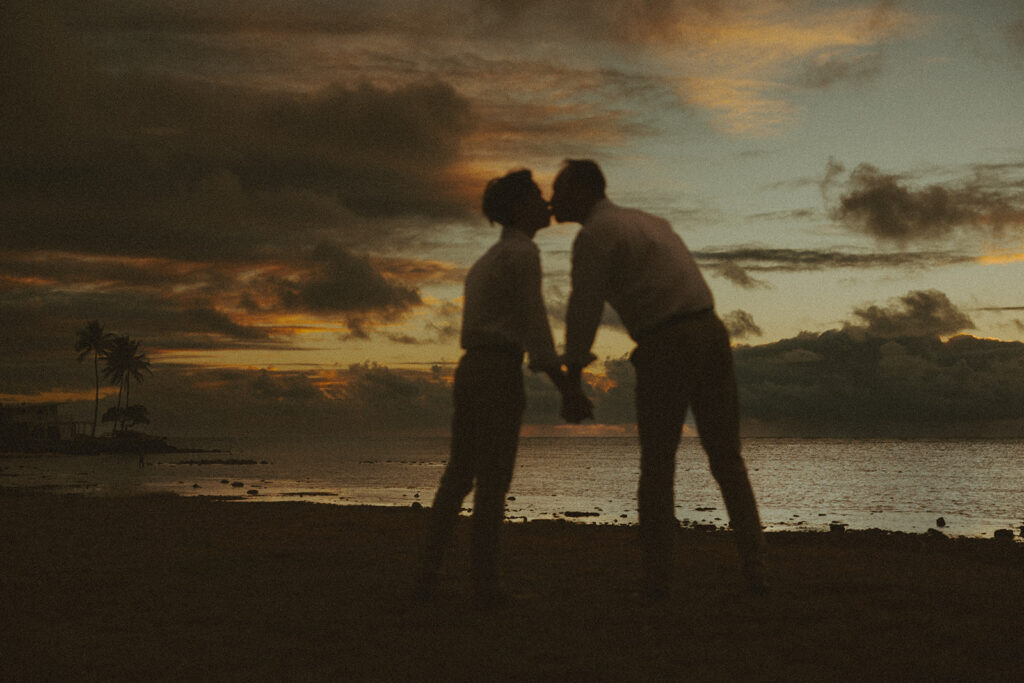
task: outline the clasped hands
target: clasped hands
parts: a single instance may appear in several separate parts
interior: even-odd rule
[[[562,404],[560,415],[565,421],[573,424],[577,424],[584,420],[593,418],[593,403],[585,396],[580,387],[571,387],[562,392]]]

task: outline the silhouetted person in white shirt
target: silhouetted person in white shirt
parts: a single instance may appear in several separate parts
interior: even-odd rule
[[[471,531],[471,569],[475,603],[482,607],[499,606],[507,601],[499,575],[499,534],[504,515],[504,502],[511,481],[525,400],[522,370],[524,350],[528,355],[531,370],[546,372],[563,394],[568,385],[554,347],[542,294],[539,251],[532,240],[537,231],[550,225],[550,209],[528,170],[520,170],[490,181],[483,195],[483,213],[492,222],[503,226],[500,239],[471,268],[466,278],[461,343],[464,353],[455,374],[453,423],[450,458],[433,503],[426,550],[416,591],[420,599],[431,597],[443,556],[452,536],[464,498],[476,484]]]
[[[638,510],[644,561],[644,591],[650,599],[660,599],[668,596],[674,531],[674,462],[688,408],[692,409],[712,473],[720,487],[738,545],[744,576],[751,592],[764,592],[764,542],[757,506],[740,449],[737,389],[728,333],[714,311],[713,297],[689,250],[667,221],[643,212],[617,206],[605,197],[605,180],[598,164],[588,160],[567,160],[555,181],[551,204],[556,221],[583,224],[574,241],[572,259],[572,289],[567,310],[565,361],[571,386],[563,416],[571,422],[581,412],[576,408],[582,400],[581,370],[596,357],[590,352],[606,301],[612,306],[637,345],[630,358],[636,372],[636,403],[641,452]]]

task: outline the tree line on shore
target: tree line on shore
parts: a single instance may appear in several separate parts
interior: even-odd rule
[[[130,402],[132,381],[141,383],[146,373],[151,373],[151,362],[141,348],[141,342],[126,335],[117,335],[106,331],[98,320],[88,321],[78,332],[75,347],[79,362],[91,358],[94,367],[95,397],[91,436],[96,437],[97,422],[112,422],[114,434],[127,432],[137,424],[149,424],[148,412],[145,406]],[[117,403],[99,416],[101,374],[109,383],[118,387]]]

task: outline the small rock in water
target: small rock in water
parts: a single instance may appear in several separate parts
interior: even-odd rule
[[[942,528],[946,526],[946,521],[943,516],[936,519],[936,526],[940,528]]]

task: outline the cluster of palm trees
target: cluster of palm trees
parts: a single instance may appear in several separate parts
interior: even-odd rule
[[[95,320],[87,322],[77,333],[75,348],[80,362],[91,356],[93,362],[96,388],[92,434],[94,438],[99,417],[100,362],[103,361],[102,375],[112,384],[118,386],[117,404],[103,413],[102,422],[114,422],[113,432],[124,432],[137,424],[149,423],[147,410],[143,405],[130,405],[130,393],[132,380],[142,383],[145,373],[151,373],[149,360],[141,348],[141,343],[126,336],[105,332],[103,325]]]

